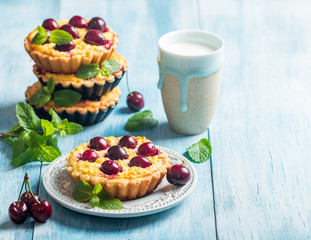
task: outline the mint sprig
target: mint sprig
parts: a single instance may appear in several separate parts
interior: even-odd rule
[[[80,101],[82,95],[72,90],[67,90],[69,89],[55,91],[55,82],[53,77],[51,77],[48,81],[47,86],[45,86],[41,89],[39,90],[29,98],[29,102],[33,105],[37,105],[37,104],[41,107],[45,104],[51,99],[53,98],[55,104],[59,107],[68,107],[73,105],[79,101]]]
[[[120,65],[116,60],[110,59],[111,60],[107,60],[102,63],[101,68],[98,64],[94,63],[83,66],[77,71],[76,76],[77,77],[83,79],[88,79],[96,77],[99,73],[103,76],[108,77],[109,77],[109,75],[119,71],[120,67]]]
[[[41,26],[38,26],[37,29],[38,31],[34,38],[32,39],[31,44],[34,44],[41,45],[46,42],[46,41],[48,38],[50,43],[54,43],[57,45],[61,45],[66,44],[72,41],[73,39],[73,37],[67,32],[63,30],[57,29],[51,31],[49,37],[45,28]]]
[[[88,183],[84,181],[80,180],[76,183],[72,194],[73,198],[73,199],[79,202],[90,202],[91,207],[98,207],[103,209],[112,210],[119,210],[123,209],[123,205],[121,201],[118,199],[112,197],[103,191],[102,192],[102,188],[101,184],[97,184],[94,188]]]
[[[158,125],[158,121],[157,120],[153,118],[152,112],[150,110],[147,110],[137,113],[128,119],[127,124],[126,122],[125,129],[128,131],[134,131],[140,128],[145,127],[154,127]]]
[[[212,147],[209,140],[205,138],[203,138],[198,142],[187,148],[188,153],[194,162],[198,163],[202,163],[206,161],[210,158],[212,151]]]
[[[29,104],[23,103],[18,103],[16,106],[16,112],[19,122],[12,127],[7,133],[1,133],[0,139],[12,145],[13,152],[11,164],[15,167],[21,166],[21,165],[35,161],[48,162],[52,161],[61,155],[61,153],[57,145],[58,143],[58,139],[57,134],[64,136],[67,134],[76,134],[82,130],[82,126],[78,124],[70,122],[66,119],[62,120],[51,108],[49,112],[52,117],[52,121],[41,119],[36,115],[33,108]]]

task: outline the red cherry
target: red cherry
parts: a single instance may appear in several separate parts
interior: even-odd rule
[[[10,205],[8,210],[9,216],[12,222],[19,224],[23,223],[26,219],[28,214],[28,208],[25,202],[20,201],[19,204],[16,202],[15,202]]]
[[[185,166],[179,165],[173,165],[168,171],[166,176],[169,183],[176,185],[184,185],[189,181],[190,177],[190,171]]]
[[[53,30],[58,29],[58,26],[55,20],[51,18],[47,19],[46,18],[42,24],[43,27],[48,30]]]
[[[91,149],[87,149],[89,150],[85,150],[82,155],[81,158],[81,160],[92,162],[95,162],[96,161],[98,157],[97,153],[93,150]]]
[[[30,210],[30,213],[33,218],[36,222],[44,222],[48,219],[49,219],[52,213],[52,208],[50,204],[47,200],[44,200],[39,203],[33,203]]]
[[[132,158],[129,163],[128,166],[132,167],[134,166],[144,168],[151,166],[152,164],[148,159],[148,158],[141,156],[136,156]]]
[[[144,106],[144,99],[142,94],[136,91],[132,91],[134,92],[129,93],[127,97],[127,103],[128,107],[134,111],[138,111],[142,109]]]
[[[31,206],[31,205],[36,202],[36,201],[30,193],[31,192],[24,192],[21,197],[21,201],[26,203],[26,204],[28,208],[29,210]],[[38,197],[37,195],[33,193],[33,194],[38,201],[40,201],[39,195]]]
[[[104,20],[102,18],[98,17],[93,17],[89,22],[87,28],[89,29],[87,30],[95,29],[100,30],[98,31],[105,32],[106,30],[106,24]]]
[[[120,139],[119,144],[120,146],[128,148],[133,149],[135,148],[137,144],[137,140],[133,137],[129,135],[125,135]]]
[[[102,33],[98,30],[92,29],[87,32],[84,38],[84,41],[89,44],[94,45],[105,45],[107,42],[104,37]]]
[[[88,24],[87,23],[84,18],[80,17],[82,16],[75,15],[77,16],[74,16],[70,19],[69,24],[73,25],[74,27],[81,28],[86,28]]]
[[[104,150],[108,148],[109,146],[109,144],[105,138],[97,136],[97,137],[92,138],[90,141],[90,148],[98,151]]]
[[[150,142],[146,142],[142,144],[141,144],[138,149],[137,151],[138,155],[147,156],[153,156],[157,154],[157,150],[154,145],[154,144]]]
[[[117,172],[122,172],[122,168],[121,167],[116,161],[112,160],[107,160],[103,162],[100,169],[102,172],[108,175],[113,175],[119,173]]]
[[[75,39],[79,38],[79,36],[78,32],[75,28],[75,27],[69,24],[67,24],[63,25],[61,28],[60,26],[60,30],[66,31],[67,32]]]

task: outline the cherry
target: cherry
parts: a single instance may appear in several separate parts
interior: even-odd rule
[[[59,45],[55,45],[55,49],[59,51],[68,51],[72,50],[75,46],[73,42],[72,41],[66,44]]]
[[[94,30],[89,30],[86,34],[84,38],[84,41],[89,44],[94,45],[105,45],[106,43],[106,41],[104,37],[100,31],[98,30],[92,29]]]
[[[121,167],[116,161],[111,160],[107,160],[103,162],[100,169],[101,171],[108,175],[113,175],[119,173],[117,172],[122,172],[122,168]]]
[[[36,202],[31,205],[30,214],[32,217],[36,222],[44,222],[49,218],[50,218],[52,212],[52,208],[50,204],[47,200],[42,200],[44,201],[38,202],[40,203]]]
[[[98,31],[105,32],[106,30],[106,24],[104,20],[102,18],[98,17],[93,17],[89,22],[87,28],[88,30],[95,29],[100,30]]]
[[[53,30],[58,29],[58,26],[55,20],[51,18],[47,19],[46,18],[43,22],[42,26],[46,29],[49,30]]]
[[[184,185],[188,182],[190,178],[190,174],[189,169],[182,165],[173,165],[168,171],[166,176],[169,183],[176,185]]]
[[[12,222],[19,224],[23,223],[26,219],[28,214],[28,208],[25,202],[19,201],[20,202],[15,202],[10,205],[9,208],[8,213],[9,211],[9,216]]]
[[[92,138],[90,141],[90,148],[98,151],[104,150],[108,148],[109,146],[109,142],[108,144],[107,140],[102,137],[97,136],[97,137]]]
[[[79,36],[78,32],[75,27],[69,24],[67,24],[63,25],[61,28],[60,26],[60,30],[66,31],[67,32],[75,39],[79,38]]]
[[[81,157],[81,161],[82,160],[90,162],[94,162],[96,161],[98,157],[97,153],[93,150],[91,149],[87,149],[89,150],[85,150],[82,155]]]
[[[128,155],[126,151],[124,148],[118,145],[115,145],[109,148],[107,154],[108,152],[108,158],[112,160],[120,160],[125,159],[129,156]]]
[[[144,100],[143,96],[140,92],[134,91],[132,92],[130,92],[127,97],[127,103],[128,107],[134,111],[138,111],[142,109],[144,106]]]
[[[87,23],[84,18],[80,17],[82,16],[75,15],[77,16],[74,16],[70,19],[69,24],[73,25],[74,27],[81,28],[86,28],[88,24]]]
[[[130,161],[128,165],[131,167],[135,166],[138,167],[145,168],[151,166],[152,164],[146,157],[140,156],[137,156],[133,157]]]
[[[119,144],[120,146],[125,147],[132,149],[134,149],[135,148],[137,144],[137,140],[133,137],[129,135],[125,135],[120,139]]]
[[[138,155],[147,156],[153,156],[157,154],[157,150],[154,145],[154,144],[150,142],[146,142],[142,144],[141,144],[138,149],[138,152],[137,150]]]
[[[29,209],[30,209],[32,204],[36,202],[36,201],[30,193],[31,192],[24,192],[21,197],[21,201],[25,203],[26,203],[26,204],[28,208]],[[33,193],[33,194],[38,201],[40,201],[39,195],[38,197],[37,195]]]

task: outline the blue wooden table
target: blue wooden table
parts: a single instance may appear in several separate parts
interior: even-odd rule
[[[15,109],[16,102],[24,101],[25,88],[37,81],[31,69],[33,64],[24,49],[23,38],[46,18],[67,19],[74,15],[86,17],[101,16],[120,35],[118,51],[127,57],[130,65],[129,78],[132,88],[143,93],[146,101],[145,109],[151,109],[160,123],[156,128],[138,131],[134,135],[144,135],[159,145],[167,147],[183,154],[188,146],[204,137],[209,138],[213,147],[213,155],[209,162],[194,165],[198,172],[198,184],[193,193],[181,204],[167,211],[153,215],[130,219],[114,219],[94,217],[73,212],[61,206],[48,197],[42,185],[41,178],[46,165],[37,162],[14,169],[10,164],[11,146],[0,142],[0,239],[311,239],[311,72],[311,39],[310,16],[311,2],[306,0],[297,1],[283,0],[274,1],[264,0],[247,1],[227,0],[212,1],[208,0],[187,1],[181,0],[134,1],[108,0],[89,1],[67,0],[26,0],[13,1],[1,0],[0,5],[0,79],[0,131],[6,131],[16,122]],[[158,79],[157,58],[158,53],[157,40],[165,33],[179,29],[200,29],[218,33],[225,41],[225,62],[222,86],[218,107],[209,131],[197,136],[185,136],[175,133],[169,128],[162,105],[160,91],[155,87]],[[30,174],[32,188],[52,204],[53,212],[51,219],[44,224],[35,223],[30,218],[23,225],[15,225],[9,219],[7,210],[11,202],[15,201],[21,182],[26,171]],[[131,113],[125,103],[127,93],[125,80],[119,84],[123,93],[117,108],[105,122],[84,129],[80,134],[61,139],[59,143],[62,153],[66,153],[79,144],[97,135],[108,136],[120,136],[125,134],[124,125]]]

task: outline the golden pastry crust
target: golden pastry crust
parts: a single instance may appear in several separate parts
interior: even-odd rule
[[[97,63],[99,64],[108,59],[115,50],[118,44],[118,34],[112,31],[111,27],[107,27],[108,30],[103,34],[106,40],[109,40],[109,44],[106,46],[102,46],[92,45],[84,42],[84,37],[88,30],[84,28],[76,28],[79,34],[80,38],[72,40],[75,45],[75,48],[67,52],[58,51],[54,49],[55,43],[42,44],[44,45],[31,44],[32,40],[38,31],[36,29],[31,32],[24,41],[24,45],[27,52],[37,65],[48,72],[61,73],[76,73],[78,69],[82,66],[92,63]],[[66,20],[56,21],[59,27],[69,22]]]
[[[103,85],[107,82],[112,82],[116,79],[114,78],[118,78],[122,77],[124,71],[125,72],[126,72],[128,67],[128,63],[126,59],[120,54],[116,52],[115,52],[108,58],[115,60],[119,63],[121,67],[119,71],[109,75],[109,77],[107,77],[100,75],[100,74],[93,78],[87,80],[76,77],[75,74],[60,74],[47,72],[39,67],[36,63],[33,67],[33,71],[37,78],[41,78],[43,82],[47,83],[50,78],[53,77],[56,85],[61,84],[63,88],[68,88],[69,86],[73,86],[74,88],[78,88],[82,87],[82,85],[86,87],[92,87],[95,85],[93,84]]]
[[[101,97],[99,101],[81,100],[77,103],[69,107],[60,107],[56,106],[53,100],[51,100],[44,105],[43,108],[47,113],[51,107],[55,112],[60,113],[64,111],[65,111],[69,114],[73,114],[73,113],[77,112],[81,114],[86,114],[87,112],[96,113],[100,110],[102,111],[106,111],[109,107],[114,107],[119,100],[121,93],[120,88],[117,86],[112,90]],[[27,102],[29,102],[29,98],[34,94],[40,89],[42,88],[42,84],[39,81],[34,84],[33,85],[28,87],[25,94]],[[38,105],[33,106],[38,109],[41,107]]]
[[[110,195],[119,199],[124,200],[134,199],[135,198],[144,196],[148,192],[154,190],[161,182],[167,171],[170,166],[169,160],[166,154],[157,148],[158,150],[158,154],[151,157],[147,157],[152,164],[152,165],[146,168],[135,167],[129,167],[128,165],[132,157],[136,156],[138,147],[145,142],[151,142],[144,137],[135,137],[137,141],[137,145],[135,149],[124,148],[127,152],[129,156],[127,159],[115,161],[122,167],[122,171],[115,175],[108,175],[103,173],[100,169],[102,163],[109,159],[106,155],[108,149],[96,152],[99,157],[95,162],[81,161],[80,157],[83,152],[88,149],[89,143],[85,143],[81,144],[73,150],[67,160],[66,166],[74,181],[78,181],[80,179],[89,183],[94,186],[99,183],[102,185],[104,190]],[[111,146],[118,144],[121,137],[116,138],[114,137],[107,137],[105,138]]]

